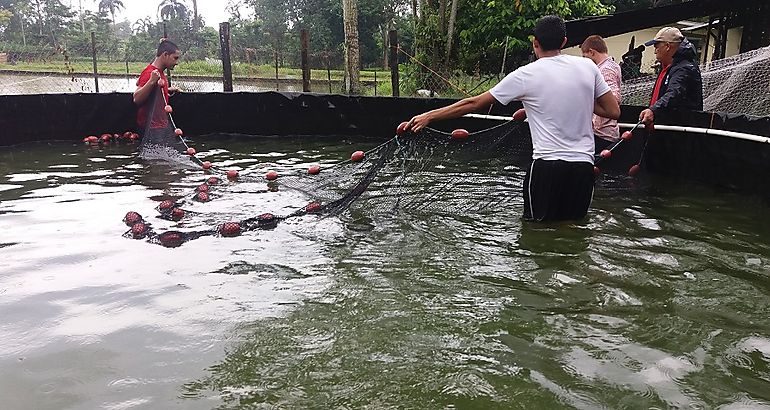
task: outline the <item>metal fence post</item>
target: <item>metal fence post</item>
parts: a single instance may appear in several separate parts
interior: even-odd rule
[[[389,63],[391,71],[392,96],[399,97],[399,84],[398,49],[398,38],[396,30],[389,30],[389,36],[390,52]]]
[[[301,29],[300,33],[301,41],[301,58],[302,80],[303,92],[310,92],[310,69],[308,61],[308,31],[305,29]]]
[[[93,70],[95,85],[95,92],[99,94],[98,68],[97,70],[97,56],[96,47],[95,32],[91,31],[92,52],[93,66]]]
[[[220,24],[220,40],[221,56],[223,72],[223,88],[224,92],[233,92],[233,81],[230,51],[230,22],[224,22]]]

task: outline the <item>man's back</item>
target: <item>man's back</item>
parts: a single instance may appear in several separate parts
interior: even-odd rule
[[[566,55],[558,55],[553,57],[542,58],[518,69],[507,76],[490,91],[497,101],[506,104],[513,100],[521,100],[527,112],[533,141],[533,158],[556,159],[571,161],[593,161],[594,147],[592,125],[591,121],[596,98],[610,90],[595,64],[587,59]]]

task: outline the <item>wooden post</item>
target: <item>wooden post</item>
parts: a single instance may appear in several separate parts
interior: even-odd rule
[[[223,88],[224,92],[233,92],[233,82],[232,69],[230,57],[230,22],[224,22],[220,24],[220,30],[219,34],[220,40],[221,56],[223,72]]]
[[[325,59],[326,70],[327,72],[328,85],[329,89],[329,93],[332,94],[332,84],[330,70],[330,66],[328,54]]]
[[[377,96],[377,72],[375,69],[374,74],[374,96]]]
[[[276,91],[280,91],[279,76],[279,68],[278,53],[277,49],[275,50],[274,51],[274,55],[275,73],[276,87]]]
[[[95,32],[92,31],[91,34],[92,48],[93,70],[95,85],[95,92],[99,94],[98,68],[97,70],[97,54],[96,47]]]
[[[301,39],[301,58],[302,78],[303,92],[310,92],[310,70],[308,60],[308,31],[305,29],[301,29],[300,33]]]
[[[398,38],[396,30],[390,30],[389,34],[390,54],[389,63],[391,71],[392,96],[399,97],[399,78],[398,55]]]
[[[171,73],[170,69],[167,68],[165,71],[167,82],[168,87],[171,87]],[[163,25],[163,39],[168,39],[167,23],[164,20]]]

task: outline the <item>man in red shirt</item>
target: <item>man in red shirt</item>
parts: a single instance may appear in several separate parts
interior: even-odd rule
[[[165,128],[168,124],[168,117],[162,109],[168,104],[170,93],[178,90],[169,88],[168,81],[164,73],[165,69],[173,69],[178,63],[180,52],[176,44],[166,39],[162,39],[158,47],[155,60],[145,68],[137,81],[137,89],[133,95],[133,100],[135,104],[139,106],[137,114],[137,123],[141,130],[147,126],[147,117],[151,107],[154,115],[150,122],[150,128]],[[163,82],[162,90],[164,99],[157,99],[157,106],[152,107],[153,102],[153,94],[161,78]]]

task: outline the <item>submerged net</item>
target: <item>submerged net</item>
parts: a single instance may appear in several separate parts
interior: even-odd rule
[[[174,122],[169,103],[166,99],[161,86],[157,86],[152,92],[147,104],[146,124],[143,131],[139,153],[141,158],[150,161],[154,160],[174,163],[181,166],[198,168],[199,164],[195,161],[193,156],[185,155],[189,148],[186,143],[181,132]]]
[[[713,112],[722,112],[760,116],[770,116],[770,47],[762,48],[723,59],[713,61],[701,67],[703,83],[704,111]],[[624,104],[646,106],[649,102],[655,80],[655,76],[650,76],[632,80],[624,81],[621,92]]]
[[[531,155],[532,147],[527,124],[520,121],[509,121],[473,134],[461,129],[451,133],[429,128],[416,135],[409,132],[395,136],[373,149],[354,153],[350,159],[327,167],[312,166],[305,170],[280,174],[236,175],[236,170],[228,170],[198,159],[174,124],[162,92],[156,91],[141,149],[141,157],[148,160],[163,160],[180,166],[206,170],[203,183],[180,199],[162,201],[157,208],[161,218],[177,222],[195,211],[195,206],[216,199],[221,186],[227,179],[253,188],[252,183],[263,183],[268,180],[267,188],[251,191],[263,195],[285,195],[292,204],[282,215],[255,211],[253,216],[202,230],[185,232],[174,230],[158,233],[140,216],[127,214],[124,221],[132,228],[125,236],[146,239],[172,248],[197,237],[212,235],[234,236],[248,230],[271,229],[285,219],[311,214],[323,217],[340,215],[355,205],[368,215],[397,212],[426,212],[443,215],[481,215],[509,205],[516,193],[514,187],[503,178],[507,165],[525,164]]]

